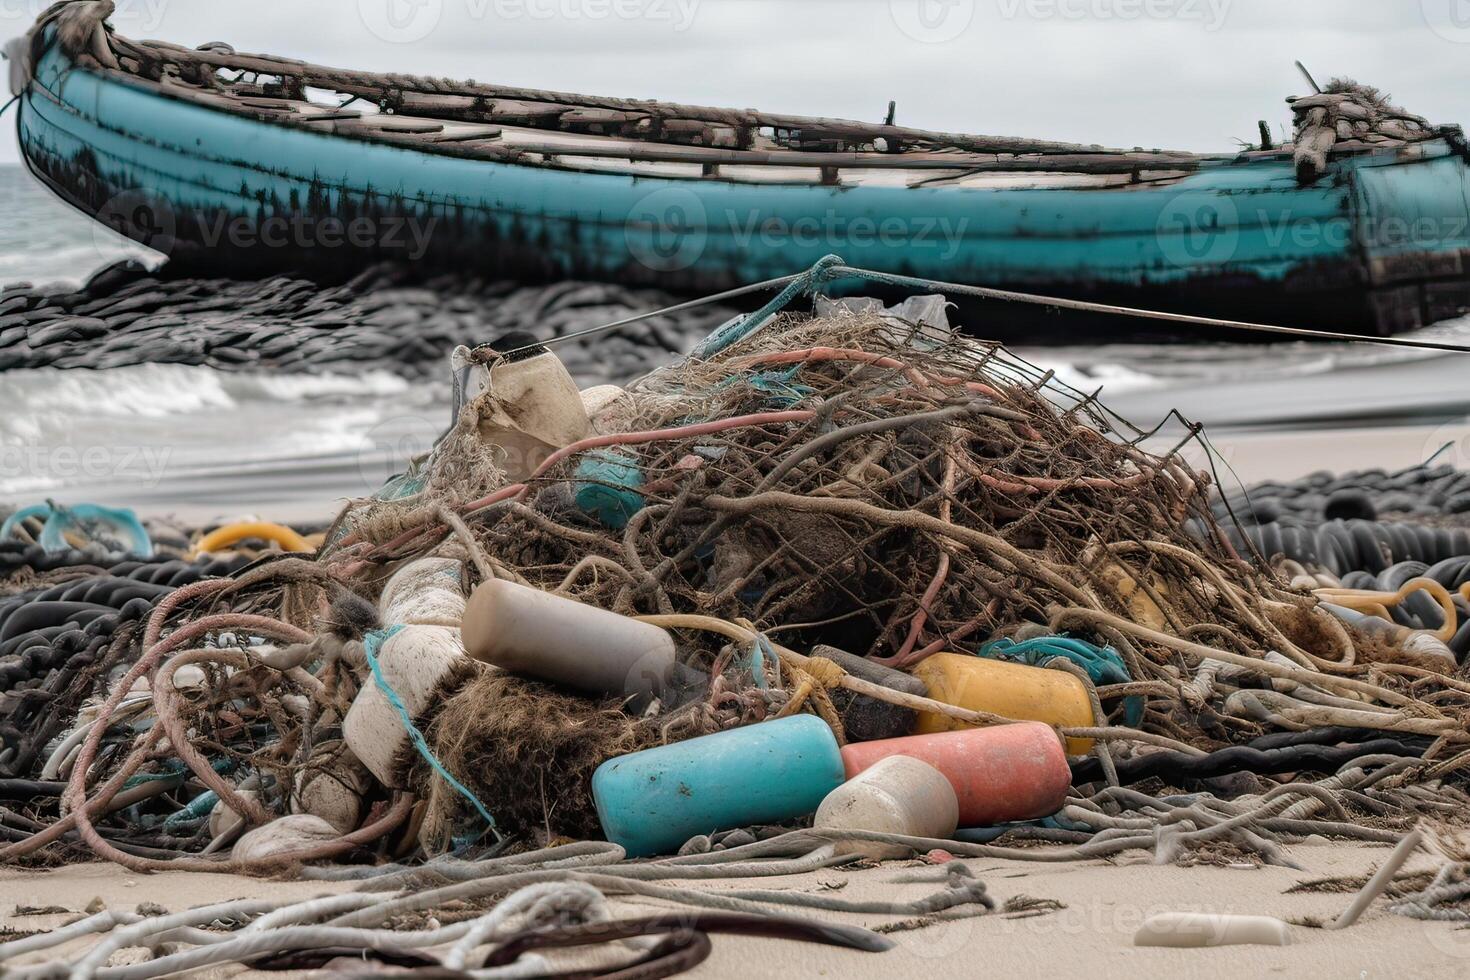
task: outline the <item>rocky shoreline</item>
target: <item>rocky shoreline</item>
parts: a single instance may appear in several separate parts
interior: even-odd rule
[[[406,266],[375,265],[342,284],[323,284],[304,277],[280,275],[258,280],[170,276],[167,267],[152,273],[133,259],[100,270],[80,289],[15,284],[0,290],[0,370],[48,367],[102,369],[145,363],[207,365],[223,370],[271,370],[311,373],[332,369],[385,369],[412,378],[438,375],[455,345],[484,343],[513,330],[542,340],[674,305],[679,299],[660,291],[572,281],[540,286],[448,274],[425,279]],[[710,306],[654,318],[557,349],[577,380],[590,384],[633,377],[679,353],[733,314],[730,308]]]

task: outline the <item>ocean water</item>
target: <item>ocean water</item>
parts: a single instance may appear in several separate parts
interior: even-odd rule
[[[144,365],[106,370],[25,370],[0,373],[0,503],[29,504],[48,497],[65,503],[93,500],[201,519],[246,515],[325,517],[345,498],[369,493],[431,442],[448,422],[449,384],[411,382],[381,370],[307,377],[273,373],[225,373],[204,366]],[[1298,475],[1309,468],[1367,466],[1388,447],[1399,465],[1422,460],[1454,441],[1449,460],[1470,468],[1470,385],[1465,384],[1466,355],[1345,343],[1114,344],[1071,347],[1018,348],[1018,352],[1080,390],[1102,389],[1107,406],[1145,429],[1176,411],[1206,425],[1225,459],[1253,477]],[[122,257],[159,258],[67,208],[18,167],[0,167],[0,285],[21,281],[78,283],[101,267]],[[1428,327],[1418,335],[1470,343],[1470,316]],[[1259,449],[1262,433],[1288,434],[1299,442],[1276,440],[1270,453]],[[1175,421],[1150,445],[1167,446],[1184,428]]]
[[[135,258],[155,266],[163,256],[119,235],[60,202],[20,165],[0,165],[0,286],[22,281],[37,284],[56,282],[79,284],[95,270],[120,259]]]
[[[62,503],[99,502],[201,520],[257,514],[282,519],[324,519],[346,498],[371,493],[413,456],[426,451],[449,420],[449,387],[413,383],[383,370],[312,375],[224,372],[200,365],[146,364],[105,370],[34,369],[0,372],[0,504],[26,505],[50,498]],[[18,282],[79,284],[97,270],[124,257],[157,263],[162,257],[118,236],[64,205],[20,167],[0,167],[0,286]]]

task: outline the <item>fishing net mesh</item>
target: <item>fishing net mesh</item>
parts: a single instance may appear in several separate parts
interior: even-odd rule
[[[903,669],[939,651],[963,651],[1034,624],[1071,629],[1114,645],[1127,662],[1133,684],[1104,692],[1103,711],[1118,714],[1126,694],[1145,697],[1144,727],[1206,747],[1260,735],[1263,726],[1180,693],[1191,674],[1178,650],[1150,639],[1147,629],[1196,639],[1248,657],[1285,649],[1303,663],[1338,659],[1346,636],[1308,597],[1285,591],[1264,564],[1235,553],[1208,508],[1210,479],[1188,466],[1181,452],[1195,431],[1162,456],[1140,449],[1142,433],[998,345],[879,314],[841,311],[822,317],[786,315],[716,357],[686,360],[645,375],[594,420],[609,444],[591,454],[604,468],[589,472],[582,453],[556,463],[530,482],[525,493],[474,512],[467,519],[477,547],[504,577],[626,615],[698,614],[741,624],[796,650],[826,644]],[[434,740],[449,764],[517,826],[573,835],[594,828],[585,784],[598,763],[630,749],[745,724],[788,711],[795,683],[758,686],[725,636],[680,629],[681,656],[716,677],[708,691],[670,716],[641,719],[518,681],[494,699],[464,693],[440,717]],[[586,492],[603,490],[624,508],[600,523],[587,514]],[[501,697],[518,709],[492,721]],[[491,489],[505,478],[492,472],[482,482]],[[439,806],[461,805],[440,791]]]
[[[592,525],[571,498],[594,480],[574,457],[549,469],[522,500],[477,515],[476,532],[484,549],[530,584],[625,614],[702,613],[782,634],[783,642],[826,643],[869,657],[904,659],[935,644],[955,649],[1080,604],[1130,618],[1144,604],[1180,630],[1205,621],[1237,634],[1241,647],[1259,649],[1274,641],[1274,631],[1240,612],[1238,594],[1275,597],[1276,581],[1224,545],[1207,506],[1209,481],[1174,454],[1145,453],[1094,401],[1063,389],[1040,371],[994,345],[873,315],[843,314],[819,319],[788,316],[719,356],[665,367],[637,381],[602,420],[615,442],[629,433],[676,433],[598,450],[606,462],[622,461],[642,474],[641,506],[618,531]]]

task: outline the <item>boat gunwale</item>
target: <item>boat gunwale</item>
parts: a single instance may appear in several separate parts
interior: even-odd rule
[[[677,181],[720,181],[733,184],[854,187],[844,174],[913,171],[908,189],[966,181],[980,175],[1056,177],[1129,176],[1128,184],[1082,185],[1074,189],[1105,191],[1173,182],[1201,170],[1281,160],[1290,147],[1213,155],[1168,151],[1125,150],[1009,137],[970,136],[836,119],[781,115],[644,100],[595,97],[389,73],[353,72],[275,56],[192,49],[167,41],[135,41],[115,33],[105,21],[105,4],[59,5],[44,13],[27,35],[32,55],[27,66],[28,84],[35,85],[36,51],[63,42],[61,26],[69,25],[72,50],[62,50],[73,66],[168,99],[272,125],[318,132],[333,138],[386,145],[439,155],[575,173],[599,173]],[[927,150],[829,152],[789,148],[739,149],[668,142],[637,135],[588,133],[484,120],[461,120],[414,113],[384,112],[387,119],[412,118],[439,125],[498,125],[502,133],[447,139],[429,138],[439,133],[401,131],[368,125],[338,126],[330,108],[305,98],[275,97],[210,88],[175,75],[157,80],[122,67],[119,56],[141,62],[150,57],[161,65],[225,68],[296,79],[298,89],[321,88],[365,99],[354,87],[385,99],[391,92],[563,103],[569,111],[584,109],[667,115],[667,119],[699,119],[726,126],[736,116],[753,126],[837,126],[865,139],[894,138],[935,143]],[[721,167],[819,169],[819,179],[752,179],[721,172]],[[1423,140],[1395,146],[1365,147],[1337,155],[1339,160],[1396,158],[1399,152],[1446,136],[1432,131]],[[1055,152],[976,152],[955,149],[962,141],[999,141],[1049,147]],[[699,166],[700,173],[649,173],[626,169],[637,164]],[[521,133],[571,137],[566,144],[526,139]],[[950,185],[944,190],[1001,190],[1006,188]],[[77,44],[78,29],[90,40],[91,52]],[[498,143],[507,128],[518,136],[514,142]],[[377,83],[340,86],[348,77]],[[603,165],[566,162],[563,158],[609,162]],[[271,111],[261,100],[276,102],[284,111]],[[305,106],[324,110],[314,114],[297,111]],[[423,83],[418,90],[394,81]],[[373,118],[359,113],[351,122]]]

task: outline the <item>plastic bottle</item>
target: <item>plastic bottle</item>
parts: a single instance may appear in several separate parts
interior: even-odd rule
[[[889,757],[900,755],[917,759],[937,769],[951,783],[958,801],[958,820],[961,827],[980,827],[1047,816],[1060,810],[1069,791],[1071,775],[1061,741],[1052,728],[1033,722],[849,744],[841,749],[847,775],[850,780]]]
[[[1282,946],[1293,943],[1289,924],[1274,917],[1202,913],[1172,912],[1152,916],[1139,928],[1134,938],[1135,946],[1179,948],[1197,948],[1248,944]]]
[[[758,824],[782,822],[811,814],[844,779],[843,760],[834,735],[825,723],[811,715],[797,715],[662,746],[606,761],[594,773],[591,788],[606,839],[624,847],[631,858],[674,852],[693,836]]]
[[[968,709],[986,712],[1012,719],[1039,721],[1055,727],[1091,727],[1095,721],[1087,688],[1076,676],[1060,671],[942,652],[928,658],[914,668],[913,675],[925,682],[929,698]],[[930,734],[974,727],[964,722],[934,713],[922,713],[914,730],[916,734]],[[1067,752],[1074,755],[1087,754],[1093,744],[1091,739],[1067,739]]]
[[[624,696],[641,706],[664,691],[675,664],[675,645],[668,631],[582,603],[502,580],[491,580],[480,585],[471,596],[463,620],[463,640],[470,657],[509,671],[594,694]]]
[[[919,837],[950,839],[957,829],[959,812],[956,794],[948,778],[932,765],[908,756],[894,755],[879,760],[828,794],[818,809],[814,825],[818,829],[859,830]],[[844,841],[836,844],[836,854],[857,853],[874,860],[908,857],[910,849],[902,845],[865,841]]]
[[[465,402],[475,402],[479,415],[479,440],[498,449],[500,466],[510,481],[526,480],[544,460],[556,450],[588,437],[590,428],[582,397],[566,368],[556,356],[542,348],[540,354],[530,350],[513,358],[499,358],[487,364],[475,363],[472,353],[455,350],[455,369],[461,380],[460,394]]]

